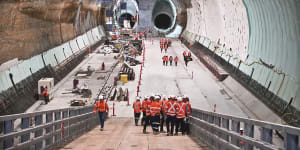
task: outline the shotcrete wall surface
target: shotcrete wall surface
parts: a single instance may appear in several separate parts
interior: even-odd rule
[[[300,4],[298,0],[272,1],[250,0],[212,0],[208,1],[202,0],[192,0],[192,8],[188,9],[188,22],[187,27],[182,36],[190,42],[198,42],[207,47],[213,52],[234,66],[274,94],[282,99],[287,104],[293,99],[291,105],[300,111],[300,69],[298,65],[300,56],[300,45],[299,41],[300,37]]]
[[[76,37],[97,26],[97,24],[103,24],[99,18],[106,14],[100,14],[100,10],[96,5],[96,1],[92,0],[82,0],[82,3],[78,0],[34,0],[30,1],[10,0],[1,0],[0,3],[0,55],[0,64],[15,58],[22,59],[27,59],[35,55],[41,54],[41,53],[75,38]]]

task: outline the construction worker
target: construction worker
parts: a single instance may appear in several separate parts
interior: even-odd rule
[[[169,57],[170,65],[171,66],[172,66],[173,58],[172,56]]]
[[[165,65],[168,66],[168,56],[165,56]]]
[[[154,99],[155,98],[151,96],[147,101],[146,104],[146,116],[143,130],[144,135],[146,132],[146,128],[151,122],[151,114],[150,110],[152,102]]]
[[[169,101],[166,105],[165,108],[167,116],[166,121],[167,132],[167,136],[173,136],[174,126],[176,118],[176,112],[175,107],[176,103],[174,98],[176,97],[171,96],[169,97]],[[170,122],[171,124],[171,131],[170,128]]]
[[[189,97],[185,96],[184,95],[184,99],[186,111],[185,127],[185,131],[187,134],[188,135],[190,131],[189,124],[189,117],[192,111],[191,103],[189,101]]]
[[[49,100],[49,98],[47,86],[43,89],[42,94],[43,97],[44,95],[45,104],[48,104]]]
[[[163,45],[164,44],[160,44],[161,54],[163,50],[164,45],[163,47]]]
[[[168,39],[168,47],[172,46],[171,45],[171,39]]]
[[[176,112],[176,125],[175,136],[178,136],[178,130],[180,125],[182,134],[183,136],[185,133],[184,121],[185,115],[185,111],[186,111],[185,107],[185,103],[183,103],[182,98],[183,97],[179,97],[177,98],[178,102],[175,106],[174,105]]]
[[[160,117],[160,114],[161,108],[159,104],[159,98],[160,100],[159,96],[155,96],[155,100],[156,101],[152,102],[150,109],[151,116],[152,120],[152,127],[154,135],[160,134],[159,133]]]
[[[165,114],[165,110],[166,98],[164,95],[163,98],[161,98],[159,102],[161,108],[160,115],[161,113],[160,124],[160,132],[163,133],[164,132],[163,127],[164,121],[165,123],[165,117],[166,119]]]
[[[143,115],[141,125],[144,125],[146,117],[146,113],[147,105],[148,96],[145,96],[143,101],[142,104],[142,109]]]
[[[165,53],[167,53],[168,46],[167,43],[164,44],[165,48]]]
[[[166,61],[165,62],[166,58],[165,57],[167,56],[163,56],[162,59],[163,61],[163,65],[165,65]]]
[[[135,121],[135,125],[138,126],[138,123],[140,116],[142,106],[140,102],[140,97],[137,97],[135,102],[133,103],[134,115]]]
[[[104,125],[104,123],[106,115],[108,115],[109,111],[109,107],[106,101],[104,101],[104,98],[101,94],[99,97],[99,101],[96,102],[94,109],[94,111],[95,115],[98,111],[98,114],[100,122],[100,131],[103,131]]]
[[[175,66],[177,66],[178,61],[178,57],[176,56],[174,60],[175,62]]]
[[[183,57],[186,57],[186,51],[183,52]]]

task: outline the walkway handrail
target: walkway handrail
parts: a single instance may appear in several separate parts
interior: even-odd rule
[[[298,150],[299,146],[300,128],[284,125],[277,124],[263,121],[221,114],[197,109],[193,109],[190,120],[191,131],[192,135],[197,137],[208,145],[213,149],[223,149],[225,148],[233,150],[244,149],[248,150],[252,150],[255,148],[266,150]],[[277,142],[273,142],[274,139],[273,134],[275,132],[279,132],[283,137],[283,143]],[[242,127],[243,129],[243,133],[239,132]]]
[[[65,143],[95,127],[98,123],[98,118],[93,113],[93,106],[85,106],[83,107],[69,108],[37,112],[16,114],[4,116],[0,116],[0,149],[10,150],[13,149],[52,149],[61,146]]]

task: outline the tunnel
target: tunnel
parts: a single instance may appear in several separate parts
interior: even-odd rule
[[[119,24],[121,27],[124,27],[124,22],[122,21],[126,20],[130,20],[130,26],[133,27],[135,26],[135,23],[132,18],[133,18],[133,15],[129,13],[125,13],[120,15]]]
[[[157,0],[153,8],[152,15],[152,21],[156,30],[162,33],[168,33],[174,26],[176,18],[176,10],[174,10],[174,6],[172,2],[167,0]]]
[[[171,25],[172,21],[171,23],[171,17],[166,14],[159,14],[159,15],[155,17],[154,21],[154,25],[158,28],[163,29],[168,29]]]

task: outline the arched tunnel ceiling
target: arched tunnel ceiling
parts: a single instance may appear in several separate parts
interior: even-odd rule
[[[288,103],[292,97],[295,101],[291,104],[300,110],[300,93],[299,89],[300,73],[299,61],[300,55],[300,45],[299,41],[300,37],[300,4],[298,0],[273,1],[269,0],[265,1],[261,0],[191,0],[192,7],[188,9],[188,21],[186,31],[206,38],[219,44],[224,47],[228,54],[235,54],[248,65],[243,66],[239,69],[247,74],[251,74],[251,70],[254,70],[253,78],[265,87],[271,82],[270,90]],[[271,69],[261,64],[267,64],[275,67]],[[232,51],[228,51],[231,47]]]

